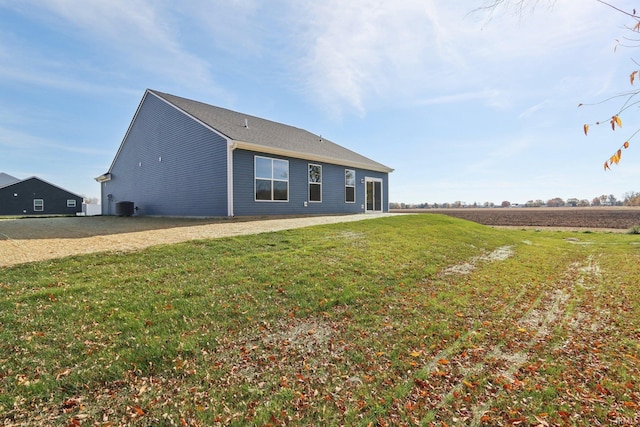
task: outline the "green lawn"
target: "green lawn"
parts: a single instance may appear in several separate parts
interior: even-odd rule
[[[624,234],[498,230],[445,216],[430,214],[391,217],[256,235],[160,246],[134,253],[79,256],[0,269],[0,421],[7,425],[201,425],[543,425],[640,425],[640,236]]]

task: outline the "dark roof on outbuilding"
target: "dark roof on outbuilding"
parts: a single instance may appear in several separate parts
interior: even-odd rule
[[[14,177],[3,172],[0,172],[0,188],[20,181],[20,179]]]
[[[77,194],[69,191],[61,187],[51,183],[45,180],[35,176],[34,176],[21,180],[16,178],[16,181],[4,185],[0,185],[0,188],[6,188],[14,186],[22,185],[31,181],[38,181],[52,187],[54,187],[60,190],[68,193],[76,197],[83,198],[83,196]]]

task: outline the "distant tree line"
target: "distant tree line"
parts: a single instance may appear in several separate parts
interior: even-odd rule
[[[565,201],[563,198],[557,197],[544,201],[540,199],[536,200],[531,200],[521,204],[508,201],[504,201],[499,204],[491,202],[477,203],[479,202],[468,203],[461,201],[438,203],[402,203],[390,202],[390,209],[438,209],[461,208],[493,208],[522,207],[532,208],[539,207],[580,207],[603,206],[640,206],[640,192],[627,192],[622,200],[617,199],[613,194],[594,197],[591,201],[584,199],[570,198]]]

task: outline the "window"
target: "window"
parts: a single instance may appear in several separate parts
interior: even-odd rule
[[[289,162],[285,160],[255,156],[255,201],[288,201],[289,167]]]
[[[308,166],[309,196],[309,202],[322,202],[322,165],[310,164]]]
[[[34,199],[33,201],[34,207],[34,211],[44,211],[44,200],[42,199]]]
[[[75,208],[76,206],[76,200],[74,199],[68,199],[67,202],[67,207],[70,208]]]
[[[355,203],[355,195],[356,175],[355,170],[345,169],[345,203]]]

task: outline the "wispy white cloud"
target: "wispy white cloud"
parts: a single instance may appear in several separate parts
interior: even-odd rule
[[[420,65],[419,57],[425,52],[421,45],[428,42],[430,27],[421,25],[426,17],[423,2],[404,2],[393,4],[379,0],[342,2],[335,0],[327,2],[307,2],[293,9],[295,15],[290,18],[296,58],[290,58],[290,69],[302,86],[301,91],[308,93],[309,97],[339,113],[344,110],[364,114],[368,101],[386,95],[399,87],[398,82],[407,78],[412,69]]]
[[[122,86],[123,87],[114,86],[112,82],[108,85],[92,79],[88,80],[79,79],[77,75],[73,76],[59,70],[50,68],[43,62],[31,64],[28,68],[23,66],[18,68],[0,66],[0,77],[6,81],[17,82],[32,85],[49,87],[48,88],[70,92],[100,94],[112,94],[115,92],[124,93],[130,95],[134,94],[139,95],[140,90],[135,90]]]
[[[524,119],[530,117],[542,109],[547,105],[549,104],[549,100],[545,100],[543,101],[538,103],[528,108],[524,111],[517,117],[520,119]]]
[[[164,4],[143,0],[133,1],[116,0],[87,2],[80,0],[44,0],[32,1],[26,0],[18,4],[5,4],[4,7],[12,7],[18,12],[28,16],[51,30],[74,37],[80,44],[77,48],[88,50],[84,56],[77,56],[57,69],[50,68],[39,57],[48,56],[50,52],[28,51],[30,47],[26,44],[27,53],[4,46],[3,53],[22,60],[3,64],[3,72],[5,76],[23,80],[28,79],[35,84],[61,86],[69,90],[75,81],[78,90],[83,90],[83,85],[96,86],[90,80],[99,81],[101,75],[110,74],[111,78],[142,72],[160,79],[171,80],[187,87],[205,87],[209,91],[224,91],[215,84],[209,59],[192,53],[181,42],[179,25],[172,19],[173,11]]]
[[[499,104],[504,104],[505,100],[505,94],[496,89],[489,90],[473,91],[461,93],[454,93],[417,100],[416,105],[434,105],[453,104],[477,100],[483,101],[484,105],[490,105],[495,106]]]
[[[300,58],[292,67],[308,96],[339,114],[348,110],[364,116],[370,106],[379,102],[390,103],[394,96],[399,106],[409,100],[429,98],[440,102],[455,98],[457,93],[479,92],[474,87],[488,87],[487,93],[503,92],[508,87],[525,87],[528,80],[539,78],[535,69],[543,69],[551,58],[566,56],[569,51],[579,59],[583,48],[590,45],[600,53],[609,40],[602,40],[603,32],[599,26],[614,28],[620,17],[608,17],[598,4],[585,4],[583,0],[567,0],[555,3],[551,10],[540,10],[520,17],[502,13],[496,14],[488,23],[485,16],[470,13],[479,3],[475,1],[451,2],[417,0],[392,3],[379,0],[354,0],[347,3],[334,0],[320,3],[310,2],[296,8],[296,36]]]
[[[58,73],[37,60],[38,51],[32,53],[31,61],[6,61],[0,70],[6,77],[69,88],[75,81],[81,91],[90,74],[144,72],[150,81],[172,81],[179,87],[219,94],[226,93],[216,77],[217,63],[225,54],[247,63],[249,58],[270,59],[283,74],[282,83],[294,81],[298,91],[321,108],[337,116],[347,113],[363,116],[377,104],[402,105],[427,99],[434,103],[454,101],[461,93],[486,95],[486,104],[499,109],[511,105],[507,97],[491,95],[504,93],[534,77],[530,69],[542,67],[551,56],[566,54],[567,49],[588,44],[592,36],[602,47],[601,33],[592,23],[608,18],[602,7],[585,4],[583,0],[565,0],[554,5],[552,11],[542,10],[519,17],[499,12],[488,22],[485,15],[470,12],[480,4],[475,0],[451,3],[435,0],[409,0],[394,3],[382,0],[287,1],[266,5],[254,0],[214,1],[197,0],[176,4],[150,1],[100,0],[88,2],[81,0],[26,0],[19,3],[0,3],[37,19],[49,26],[88,40],[107,69],[91,71],[90,64],[76,61],[67,65],[66,73]],[[8,47],[0,42],[0,53],[6,56]],[[614,25],[612,19],[601,26]],[[9,55],[25,55],[14,51]]]
[[[75,144],[64,144],[57,141],[46,138],[40,137],[20,131],[4,127],[0,127],[0,147],[7,149],[20,149],[20,151],[27,151],[33,154],[43,155],[43,150],[61,151],[71,153],[75,153],[106,156],[110,154],[108,150],[96,148],[92,146],[82,146]]]

